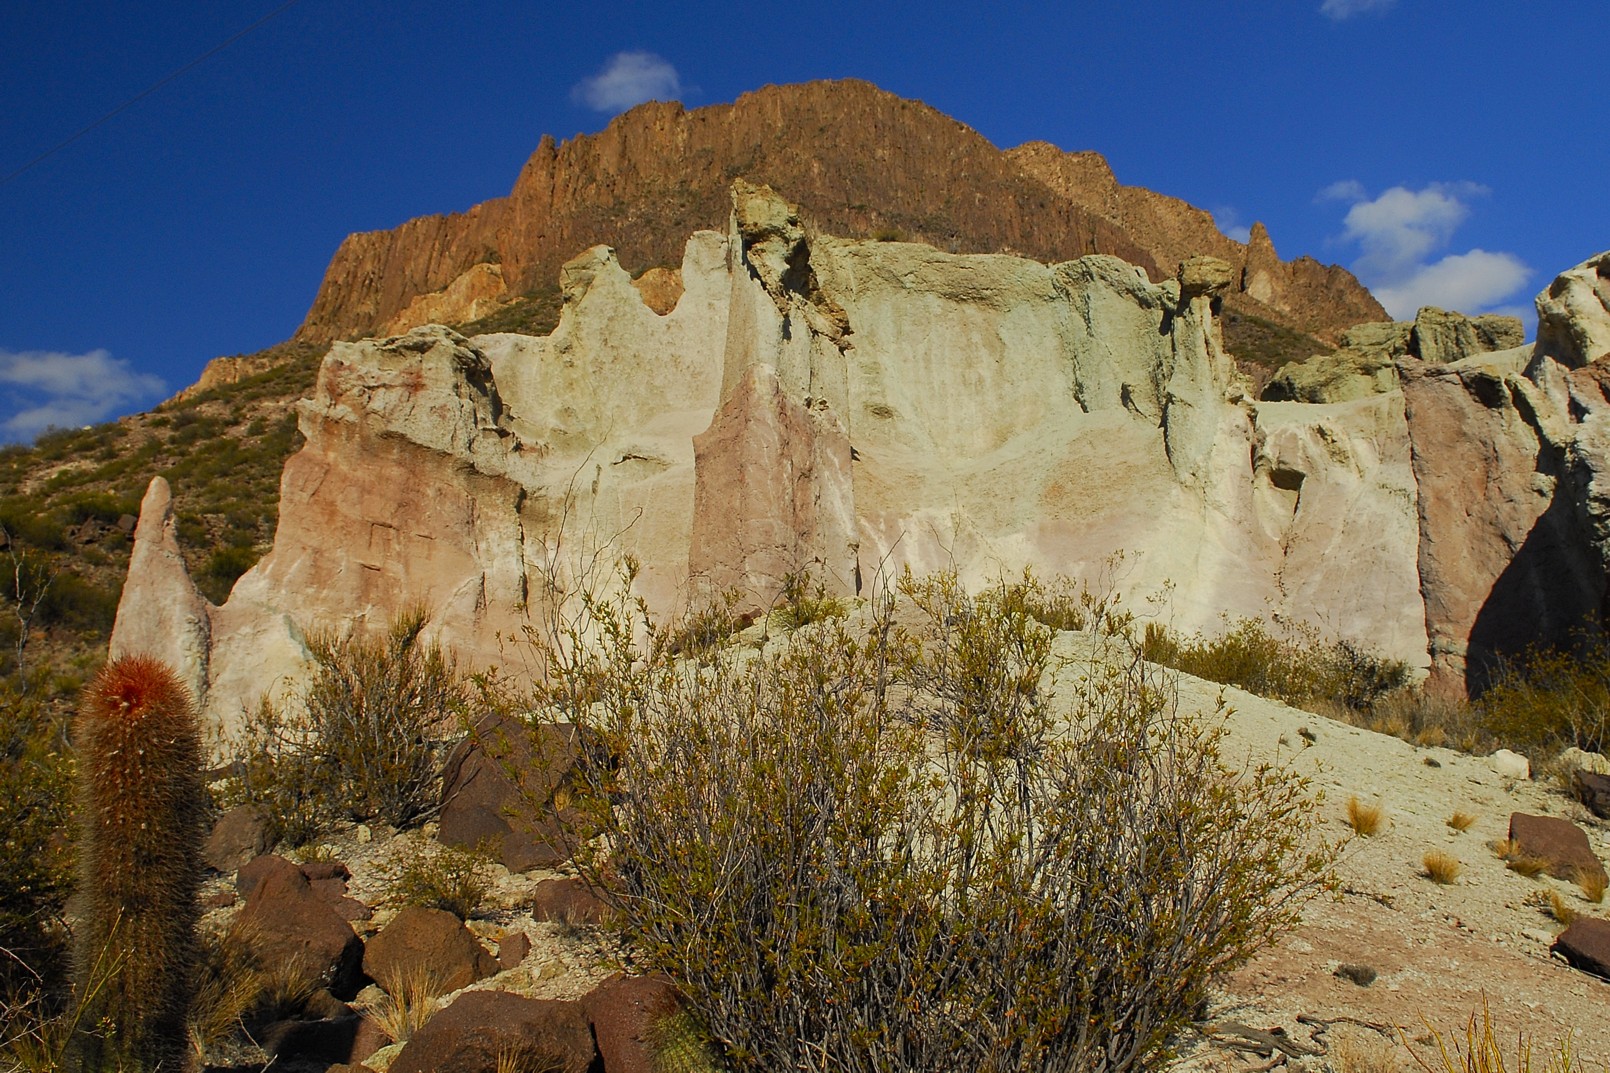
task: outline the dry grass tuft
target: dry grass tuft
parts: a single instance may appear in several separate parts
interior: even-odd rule
[[[1576,876],[1576,881],[1585,899],[1591,903],[1598,904],[1603,902],[1607,887],[1607,879],[1604,871],[1590,871],[1586,869],[1579,869]]]
[[[1549,916],[1562,925],[1568,926],[1580,916],[1564,899],[1557,891],[1549,890],[1541,899],[1543,911]]]
[[[1461,862],[1450,855],[1438,850],[1427,851],[1423,858],[1424,874],[1436,883],[1443,885],[1452,885],[1462,872],[1463,866]]]
[[[405,1042],[426,1023],[435,1012],[435,1000],[440,990],[435,979],[423,968],[399,977],[380,982],[387,998],[362,1012],[395,1042]]]
[[[1385,820],[1385,809],[1379,804],[1366,804],[1357,797],[1352,795],[1347,802],[1347,822],[1355,833],[1364,837],[1372,837],[1381,831]]]
[[[1514,1064],[1510,1065],[1497,1039],[1489,1008],[1484,1000],[1479,1022],[1474,1012],[1466,1027],[1464,1044],[1446,1039],[1438,1030],[1430,1027],[1430,1042],[1423,1053],[1410,1044],[1405,1035],[1403,1042],[1417,1066],[1428,1073],[1586,1073],[1587,1067],[1581,1064],[1573,1053],[1569,1032],[1542,1054],[1535,1056],[1532,1042],[1523,1035],[1516,1039]]]
[[[1548,868],[1548,863],[1545,859],[1526,853],[1516,841],[1509,839],[1491,842],[1495,854],[1504,860],[1508,869],[1529,878],[1536,878],[1544,874]]]
[[[1474,824],[1477,818],[1476,814],[1463,810],[1457,810],[1447,819],[1446,823],[1449,828],[1462,833],[1468,831]]]

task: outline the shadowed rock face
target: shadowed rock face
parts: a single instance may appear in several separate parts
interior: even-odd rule
[[[1222,614],[1280,617],[1422,665],[1427,644],[1415,562],[1418,518],[1400,393],[1325,406],[1252,402],[1220,343],[1216,313],[1236,274],[1230,263],[1203,257],[1159,284],[1134,265],[1101,254],[1053,265],[1002,255],[957,255],[910,243],[842,240],[815,233],[769,188],[735,184],[728,233],[699,232],[686,244],[674,309],[654,310],[608,248],[593,248],[562,267],[565,312],[552,336],[460,336],[439,326],[332,348],[299,418],[307,444],[285,467],[276,545],[218,608],[203,605],[194,635],[209,642],[195,661],[211,720],[228,731],[261,694],[289,688],[306,670],[308,631],[382,626],[405,607],[432,608],[429,633],[471,666],[506,662],[502,642],[581,584],[609,584],[595,564],[630,554],[641,564],[633,591],[663,613],[705,594],[735,588],[749,607],[769,606],[789,573],[807,572],[836,594],[865,591],[902,569],[954,568],[975,587],[1030,568],[1118,586],[1130,601],[1167,597],[1160,612],[1182,630],[1220,629]],[[128,588],[147,606],[187,578],[157,563]],[[132,614],[114,642],[138,647],[141,630]]]
[[[919,102],[902,99],[863,82],[843,81],[767,87],[731,103],[686,111],[678,103],[647,103],[615,119],[605,130],[559,144],[545,137],[507,195],[456,214],[420,217],[391,230],[350,235],[336,253],[297,339],[321,342],[400,330],[433,318],[463,323],[483,314],[489,303],[551,285],[562,264],[578,249],[607,243],[631,273],[676,263],[687,235],[702,228],[721,228],[729,212],[727,189],[736,177],[769,184],[802,205],[822,230],[849,236],[893,233],[955,252],[1013,252],[1050,262],[1096,253],[1115,255],[1144,268],[1153,281],[1167,279],[1178,262],[1202,253],[1226,261],[1234,278],[1225,298],[1235,308],[1331,340],[1347,325],[1386,317],[1380,306],[1348,271],[1303,258],[1283,263],[1260,224],[1246,246],[1221,235],[1208,213],[1175,199],[1118,183],[1098,153],[1063,153],[1043,142],[1003,152],[970,129]]]

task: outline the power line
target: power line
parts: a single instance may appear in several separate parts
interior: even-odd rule
[[[180,77],[237,41],[265,24],[296,4],[300,0],[287,0],[283,4],[258,20],[161,79],[125,102],[0,179],[0,187],[20,176]]]

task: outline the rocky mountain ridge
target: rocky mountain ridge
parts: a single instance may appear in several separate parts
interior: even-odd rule
[[[1098,153],[1065,153],[1043,142],[1002,152],[966,126],[917,101],[901,99],[865,82],[847,80],[766,87],[729,103],[686,111],[679,103],[646,103],[614,119],[604,131],[559,143],[546,136],[523,168],[510,194],[458,213],[417,218],[391,230],[352,234],[340,246],[296,339],[311,343],[401,332],[423,323],[473,320],[493,305],[548,286],[576,249],[609,244],[630,274],[678,263],[687,234],[725,224],[729,183],[738,178],[771,186],[801,206],[817,226],[832,234],[898,236],[954,252],[1013,253],[1052,263],[1096,252],[1121,257],[1161,283],[1187,257],[1206,253],[1231,263],[1235,277],[1224,298],[1230,308],[1333,343],[1343,328],[1386,316],[1376,300],[1346,270],[1304,258],[1282,262],[1260,223],[1246,245],[1223,236],[1207,213],[1174,198],[1119,184]]]

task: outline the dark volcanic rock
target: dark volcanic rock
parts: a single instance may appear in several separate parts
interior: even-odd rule
[[[1564,818],[1513,813],[1510,822],[1509,837],[1523,854],[1546,861],[1549,873],[1557,878],[1575,881],[1581,875],[1605,877],[1605,867],[1592,851],[1586,832]]]
[[[306,876],[292,861],[265,854],[239,869],[236,885],[246,901],[235,921],[235,934],[249,945],[265,965],[298,967],[339,997],[352,997],[360,982],[363,945],[356,933],[328,902],[314,893]]]
[[[498,971],[498,964],[457,917],[444,910],[412,906],[401,911],[384,929],[366,944],[362,966],[367,975],[392,991],[414,977],[422,975],[431,982],[434,991],[440,995],[455,991]]]
[[[391,1073],[496,1073],[500,1054],[521,1063],[515,1068],[547,1069],[557,1073],[602,1073],[589,1021],[580,1003],[532,999],[496,991],[470,991],[461,996],[417,1031],[390,1066]]]
[[[1551,950],[1560,954],[1573,966],[1583,971],[1610,979],[1610,921],[1593,917],[1578,917],[1556,939]]]

